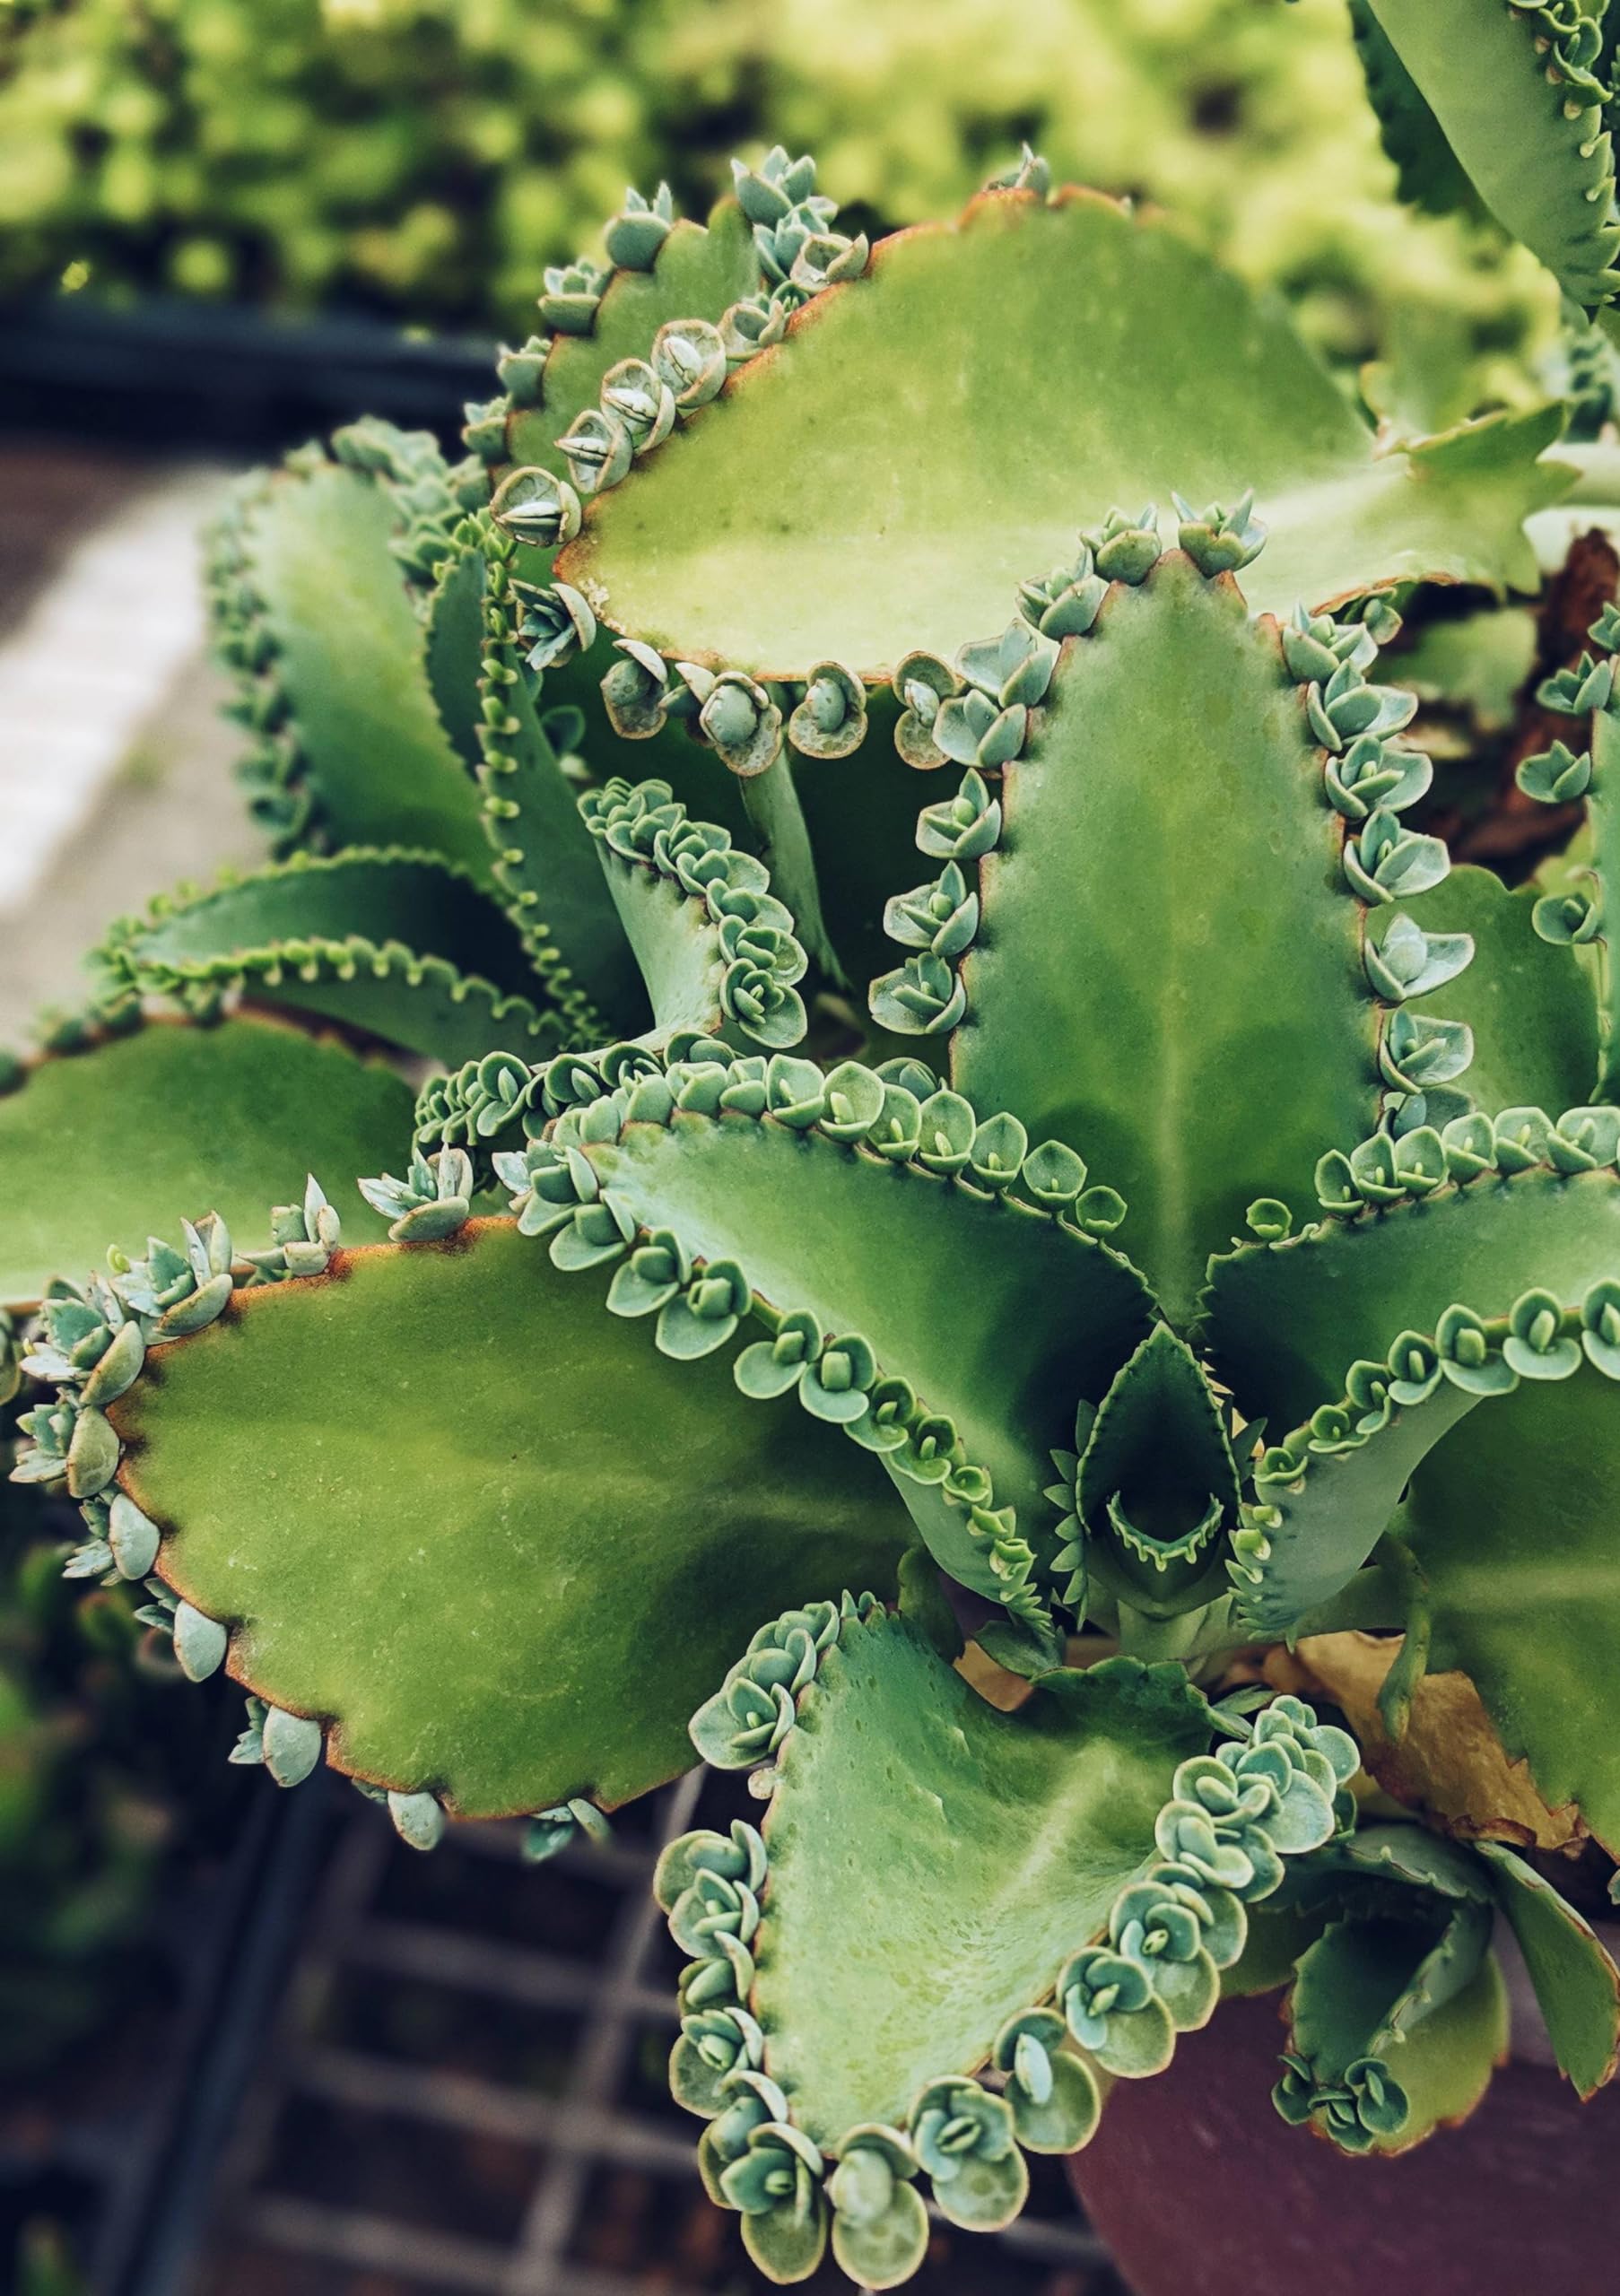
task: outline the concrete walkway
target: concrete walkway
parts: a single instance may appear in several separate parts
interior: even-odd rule
[[[72,451],[15,439],[0,443],[0,493],[9,510],[0,527],[0,1043],[22,1045],[31,1016],[45,1004],[77,1003],[84,994],[80,958],[107,924],[182,878],[207,879],[225,862],[250,863],[263,854],[230,772],[241,736],[217,716],[224,685],[205,661],[197,535],[225,481],[219,469],[129,463],[87,452],[75,474]]]

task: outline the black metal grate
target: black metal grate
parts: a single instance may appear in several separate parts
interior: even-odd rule
[[[229,2142],[202,2263],[191,2283],[200,2296],[744,2296],[764,2286],[742,2252],[735,2220],[711,2208],[695,2179],[695,2126],[664,2089],[677,1961],[648,1886],[658,1847],[695,1822],[723,1823],[746,1808],[736,1781],[697,1771],[623,1821],[613,1847],[569,1850],[539,1869],[522,1863],[516,1828],[455,1828],[429,1859],[397,1844],[379,1811],[358,1804],[344,1820],[306,1920],[304,1939]],[[1058,2163],[1039,2163],[1029,2211],[993,2240],[939,2226],[919,2296],[1124,2296],[1100,2240],[1079,2221]],[[848,2288],[829,2265],[824,2286]]]

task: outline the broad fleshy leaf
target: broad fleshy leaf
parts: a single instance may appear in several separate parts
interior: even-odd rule
[[[1380,22],[1372,0],[1349,0],[1353,32],[1386,152],[1397,170],[1401,197],[1433,213],[1445,213],[1468,202],[1471,191],[1468,179],[1424,97]]]
[[[756,1945],[756,2012],[771,2036],[771,2065],[806,2131],[828,2150],[864,2121],[902,2126],[929,2082],[981,2067],[1006,2019],[1050,1994],[1066,1959],[1102,1935],[1119,1890],[1154,1857],[1154,1826],[1180,1762],[1202,1752],[1209,1738],[1208,1714],[1180,1669],[1121,1663],[1046,1677],[1015,1715],[1002,1715],[980,1700],[901,1620],[847,1626],[816,1676],[813,1727],[793,1731],[784,1745],[766,1833],[771,1874],[769,1905]]]
[[[649,1015],[645,986],[600,874],[579,807],[579,789],[566,773],[547,728],[559,719],[538,709],[539,683],[525,671],[524,598],[513,581],[519,549],[486,517],[478,522],[476,548],[468,552],[480,569],[479,622],[459,671],[462,684],[479,702],[479,764],[485,828],[495,851],[494,875],[525,940],[531,966],[573,1022],[572,1043],[604,1035],[631,1036],[645,1027]]]
[[[1497,1144],[1490,1119],[1473,1117],[1459,1124],[1456,1156],[1468,1154],[1473,1176],[1330,1218],[1279,1242],[1246,1244],[1214,1262],[1204,1323],[1213,1365],[1247,1417],[1265,1417],[1276,1440],[1323,1404],[1340,1400],[1348,1367],[1359,1360],[1380,1363],[1402,1331],[1433,1337],[1446,1309],[1458,1303],[1485,1318],[1505,1317],[1517,1300],[1534,1288],[1550,1289],[1565,1309],[1577,1309],[1594,1286],[1620,1274],[1620,1181],[1612,1157],[1598,1159],[1592,1169],[1559,1173],[1533,1152],[1520,1155],[1516,1124]],[[1583,1109],[1546,1120],[1546,1140],[1576,1133]],[[1620,1118],[1598,1110],[1597,1118],[1620,1134]]]
[[[494,1048],[559,1049],[560,1017],[549,1012],[513,922],[466,873],[428,855],[353,848],[330,858],[304,855],[201,892],[171,896],[115,927],[97,954],[120,981],[141,994],[205,998],[248,987],[260,1000],[338,1019],[402,1048],[455,1065]]]
[[[170,1222],[175,1201],[213,1204],[244,1232],[261,1224],[267,1203],[298,1199],[310,1164],[318,1165],[336,1188],[395,1155],[410,1123],[411,1092],[389,1070],[285,1025],[245,1017],[203,1027],[159,1021],[29,1067],[17,1089],[0,1100],[0,1300],[20,1307],[36,1301],[53,1275],[77,1281],[100,1263],[109,1242],[139,1255],[151,1231]],[[379,1236],[384,1223],[356,1202],[350,1230],[359,1242]]]
[[[732,304],[758,291],[762,272],[750,226],[734,197],[726,197],[712,210],[706,225],[676,217],[649,269],[615,268],[605,282],[586,331],[553,334],[534,382],[505,413],[505,452],[512,466],[542,466],[566,480],[569,462],[554,445],[580,414],[597,404],[603,378],[616,363],[628,359],[645,360],[658,329],[670,321],[695,318],[715,324]]]
[[[1500,1904],[1523,1954],[1561,2069],[1584,2100],[1613,2077],[1620,2039],[1620,1971],[1590,1926],[1544,1876],[1504,1844],[1481,1840],[1477,1849],[1491,1871]]]
[[[1303,1206],[1323,1141],[1359,1137],[1377,1117],[1379,1007],[1359,957],[1364,905],[1340,864],[1346,828],[1328,801],[1307,695],[1287,673],[1275,627],[1250,620],[1231,581],[1210,582],[1177,555],[1163,560],[1139,587],[1118,586],[1090,633],[1067,641],[1024,750],[1001,770],[1001,838],[978,866],[984,928],[961,962],[967,1010],[952,1039],[953,1075],[970,1098],[1015,1111],[1037,1140],[1051,1135],[1082,1152],[1131,1206],[1127,1242],[1173,1318],[1188,1317],[1211,1255],[1241,1232],[1247,1206],[1260,1197]]]
[[[1332,1923],[1301,1958],[1289,2005],[1290,2031],[1276,2100],[1286,2119],[1305,2120],[1348,2152],[1398,2153],[1473,2110],[1508,2050],[1508,2003],[1500,1970],[1488,1951],[1489,1917],[1467,1905],[1453,1905],[1434,1918],[1428,1911],[1436,1902],[1414,1894],[1410,1914],[1384,1911],[1348,1915]]]
[[[1435,574],[1498,584],[1535,578],[1520,523],[1564,483],[1534,459],[1557,435],[1559,414],[1497,419],[1380,457],[1365,428],[1285,326],[1165,226],[1091,194],[981,196],[956,226],[913,230],[879,243],[868,276],[830,289],[727,396],[597,501],[558,569],[577,587],[598,582],[608,622],[680,658],[801,679],[823,660],[884,676],[914,648],[945,657],[997,625],[1018,580],[1072,555],[1076,529],[1180,487],[1193,500],[1234,500],[1249,487],[1267,502],[1273,540],[1255,602],[1274,608],[1325,604],[1399,578]],[[1202,346],[1197,389],[1170,384],[1193,342]]]
[[[231,1627],[231,1670],[270,1705],[321,1722],[336,1764],[397,1794],[432,1793],[464,1816],[537,1811],[588,1796],[611,1806],[674,1774],[691,1759],[684,1718],[718,1678],[749,1624],[792,1593],[808,1599],[866,1579],[891,1583],[908,1525],[874,1461],[791,1404],[744,1406],[724,1358],[672,1362],[505,1220],[464,1225],[452,1243],[341,1253],[327,1275],[241,1293],[217,1323],[161,1352],[161,1378],[141,1380],[116,1407],[129,1492],[164,1534],[157,1570],[194,1610]]]
[[[1413,1557],[1416,1591],[1397,1600],[1427,1635],[1430,1666],[1464,1671],[1475,1683],[1511,1754],[1525,1756],[1545,1802],[1575,1805],[1605,1843],[1620,1842],[1620,1710],[1608,1657],[1617,1629],[1611,1587],[1610,1497],[1620,1472],[1620,1186],[1612,1165],[1559,1176],[1543,1166],[1516,1170],[1518,1130],[1504,1126],[1505,1170],[1312,1231],[1289,1244],[1249,1248],[1217,1264],[1210,1300],[1215,1355],[1248,1409],[1272,1412],[1274,1428],[1294,1421],[1294,1397],[1314,1392],[1319,1408],[1259,1463],[1256,1506],[1237,1540],[1233,1575],[1243,1613],[1267,1632],[1282,1632],[1346,1582],[1389,1526]]]
[[[1473,1680],[1511,1754],[1525,1756],[1542,1797],[1554,1806],[1573,1803],[1611,1854],[1620,1853],[1620,1693],[1612,1663],[1620,1615],[1613,1578],[1612,1500],[1620,1474],[1620,1397],[1610,1380],[1586,1368],[1573,1380],[1555,1386],[1524,1382],[1513,1396],[1486,1402],[1415,1474],[1398,1525],[1427,1578],[1434,1621],[1431,1665],[1461,1669]]]
[[[847,1381],[863,1349],[870,1355],[843,1398],[814,1396],[830,1416],[879,1422],[862,1400],[884,1401],[882,1380],[903,1382],[928,1419],[905,1444],[896,1423],[893,1457],[932,1544],[948,1512],[939,1493],[954,1467],[967,1470],[955,1546],[935,1549],[952,1573],[1005,1600],[1010,1590],[997,1570],[1005,1529],[987,1510],[1013,1509],[1016,1533],[1026,1543],[1050,1519],[1049,1451],[1070,1439],[1077,1401],[1097,1397],[1147,1327],[1148,1295],[1135,1270],[1114,1252],[1016,1192],[1017,1158],[992,1187],[976,1182],[976,1165],[988,1172],[992,1131],[961,1098],[942,1092],[923,1101],[850,1065],[826,1077],[805,1062],[759,1063],[757,1083],[716,1076],[712,1114],[686,1105],[662,1122],[627,1120],[614,1137],[593,1139],[586,1124],[577,1148],[601,1186],[640,1227],[675,1231],[694,1260],[739,1265],[754,1293],[785,1316],[807,1317],[848,1355]]]
[[[1414,89],[1428,107],[1450,151],[1504,229],[1525,243],[1553,271],[1569,299],[1590,309],[1611,300],[1620,283],[1615,265],[1620,235],[1615,210],[1615,170],[1603,111],[1607,88],[1592,69],[1600,63],[1599,10],[1558,8],[1544,0],[1365,0]]]
[[[1438,989],[1409,1000],[1416,1013],[1439,1013],[1470,1028],[1475,1054],[1460,1083],[1478,1107],[1487,1111],[1528,1105],[1555,1110],[1579,1106],[1594,1095],[1598,1066],[1598,1013],[1591,982],[1573,946],[1550,944],[1534,931],[1534,893],[1511,891],[1489,870],[1467,865],[1453,868],[1442,884],[1412,901],[1410,915],[1428,935],[1468,935],[1475,944],[1472,961]],[[1376,942],[1383,939],[1392,911],[1379,909],[1369,917],[1369,930]]]
[[[240,714],[265,735],[264,765],[283,787],[311,797],[328,842],[428,849],[489,882],[494,859],[482,822],[478,785],[440,718],[426,666],[426,637],[402,568],[389,550],[398,517],[388,491],[367,472],[306,457],[269,478],[244,505],[232,535],[240,567],[226,602],[222,648],[244,681]],[[303,831],[292,821],[287,832],[299,842]]]

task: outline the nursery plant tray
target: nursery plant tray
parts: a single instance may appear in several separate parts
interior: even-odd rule
[[[278,1996],[296,1911],[332,1815],[318,1796],[300,1803],[244,1795],[245,1815],[222,1861],[204,1860],[170,1891],[143,1958],[144,1988],[128,1996],[126,2007],[43,2074],[14,2081],[0,2099],[0,2275],[21,2227],[48,2219],[67,2236],[96,2296],[128,2296],[177,2286],[166,2263],[196,2245],[190,2223],[205,2212],[214,2154],[257,2050],[260,2028]]]
[[[694,1822],[723,1824],[749,1807],[735,1779],[700,1773],[621,1818],[607,1848],[570,1848],[538,1868],[522,1862],[516,1827],[456,1827],[427,1858],[402,1847],[379,1812],[355,1803],[331,1839],[274,2026],[258,2057],[216,2185],[212,2223],[193,2279],[120,2282],[118,2296],[153,2296],[181,2284],[201,2296],[442,2296],[454,2290],[496,2296],[737,2296],[764,2286],[742,2254],[736,2219],[712,2209],[697,2183],[692,2120],[669,2101],[663,2066],[675,2023],[675,1954],[647,1887],[658,1843]],[[1100,2239],[1078,2221],[1060,2164],[1052,2162],[1026,2215],[993,2242],[940,2225],[921,2286],[940,2296],[1124,2296]]]
[[[181,1982],[172,2013],[134,2021],[135,2078],[106,2077],[121,2057],[117,2035],[97,2049],[91,2079],[45,2116],[0,2116],[0,2223],[48,2217],[66,2228],[94,2296],[740,2296],[763,2285],[741,2251],[736,2220],[712,2208],[697,2182],[692,2121],[670,2102],[663,2069],[675,2023],[675,1954],[648,1889],[658,1844],[697,1819],[722,1825],[748,1808],[736,1779],[701,1772],[625,1815],[607,1848],[570,1849],[539,1868],[522,1862],[517,1827],[457,1827],[430,1857],[406,1849],[377,1811],[325,1771],[285,1796],[248,1779],[248,1822],[223,1872],[176,1906],[166,1940]],[[1126,2296],[1101,2239],[1078,2219],[1060,2163],[1046,2161],[1026,2213],[989,2241],[938,2222],[923,2285],[939,2296]]]

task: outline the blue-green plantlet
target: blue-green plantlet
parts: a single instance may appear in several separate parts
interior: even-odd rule
[[[1468,1677],[1511,1755],[1607,1869],[1620,1849],[1620,1704],[1605,1546],[1620,1462],[1620,1135],[1601,891],[1543,903],[1463,868],[1422,822],[1431,775],[1391,645],[1425,584],[1536,585],[1524,518],[1560,493],[1559,405],[1397,444],[1373,436],[1276,317],[1159,221],[1053,181],[1029,152],[955,222],[868,244],[800,158],[777,148],[699,225],[657,196],[625,202],[600,265],[558,273],[455,466],[426,441],[361,422],[246,490],[216,546],[215,599],[272,865],[116,926],[97,954],[98,1012],[178,1013],[23,1073],[0,1118],[48,1143],[80,1102],[121,1140],[115,1057],[149,1042],[196,1054],[197,1082],[120,1199],[71,1174],[22,1236],[51,1273],[22,1368],[49,1385],[17,1472],[82,1502],[81,1574],[137,1579],[187,1674],[229,1669],[250,1694],[238,1758],[292,1786],[325,1757],[429,1848],[449,1819],[523,1814],[541,1857],[701,1758],[748,1775],[760,1820],[675,1841],[657,1881],[685,1968],[673,2088],[704,2124],[699,2167],[764,2271],[793,2283],[832,2257],[869,2289],[917,2269],[929,2214],[986,2231],[1017,2214],[1032,2155],[1084,2145],[1116,2081],[1151,2079],[1232,1989],[1290,1981],[1277,2109],[1349,2152],[1399,2151],[1472,2109],[1506,2046],[1497,1917],[1517,1932],[1563,2070],[1584,2095],[1609,2077],[1620,2028],[1616,1972],[1581,1913],[1510,1848],[1466,1847],[1372,1789],[1350,1733],[1265,1674],[1268,1648],[1310,1631],[1399,1636],[1384,1717],[1401,1740],[1430,1674]],[[232,1193],[248,1144],[213,1132],[207,1065],[241,1038],[277,1049],[249,1112],[309,1144],[268,1226]],[[427,1066],[379,1178],[359,1118],[357,1040]],[[1606,871],[1604,714],[1591,740],[1526,768],[1530,786],[1588,799],[1595,876]],[[191,1217],[142,1248],[126,1222],[165,1178]],[[1573,710],[1610,709],[1607,653],[1558,685]],[[92,1212],[118,1240],[99,1275],[70,1261]],[[946,1587],[980,1621],[966,1657]]]

